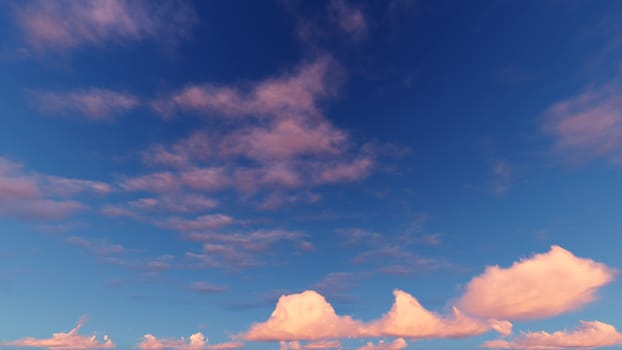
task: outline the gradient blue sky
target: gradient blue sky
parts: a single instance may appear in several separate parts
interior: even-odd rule
[[[83,315],[88,318],[79,334],[109,336],[119,349],[136,348],[146,333],[161,339],[179,339],[201,331],[214,344],[235,341],[250,349],[278,349],[279,341],[255,341],[247,336],[251,325],[268,320],[280,296],[312,290],[322,294],[339,315],[349,315],[363,323],[378,319],[392,307],[394,289],[410,293],[427,309],[442,316],[461,304],[472,279],[498,264],[510,276],[513,262],[537,260],[536,253],[555,259],[555,245],[592,267],[586,271],[563,264],[546,273],[538,270],[524,280],[537,292],[551,275],[581,282],[600,267],[608,271],[602,281],[577,290],[594,296],[546,315],[494,317],[512,323],[516,342],[522,331],[573,330],[582,319],[622,327],[622,287],[615,277],[622,266],[620,213],[622,152],[622,1],[225,1],[163,2],[110,0],[76,1],[5,1],[0,8],[0,344],[11,349],[27,336],[42,339],[72,329]],[[501,336],[492,331],[457,339],[404,337],[411,349],[474,349]],[[356,349],[371,341],[394,341],[386,332],[378,336],[329,336],[345,349]],[[466,312],[480,321],[492,316]],[[302,335],[288,340],[312,341]]]

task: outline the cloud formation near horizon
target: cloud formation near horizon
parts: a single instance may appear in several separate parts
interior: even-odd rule
[[[457,308],[453,308],[453,314],[448,317],[442,317],[423,308],[416,299],[407,293],[398,290],[394,291],[395,301],[391,310],[384,315],[378,320],[367,323],[355,320],[348,316],[338,316],[333,308],[321,294],[309,290],[298,294],[283,295],[278,301],[276,307],[268,320],[262,323],[256,323],[243,335],[244,339],[254,341],[280,341],[319,340],[342,338],[388,337],[401,337],[411,339],[456,338],[474,336],[493,330],[505,335],[511,332],[511,323],[496,321],[481,321],[462,314]]]
[[[457,304],[466,312],[482,317],[510,320],[523,320],[547,318],[580,308],[596,299],[599,288],[613,281],[616,273],[614,269],[590,259],[576,257],[570,252],[558,246],[552,246],[549,252],[533,256],[516,262],[509,268],[494,266],[487,267],[484,273],[472,279]]]
[[[111,349],[115,348],[115,345],[109,337],[105,335],[102,343],[97,339],[95,335],[89,336],[83,336],[78,334],[79,329],[84,325],[85,321],[84,318],[78,322],[75,328],[66,333],[53,333],[52,338],[42,339],[38,339],[30,337],[13,341],[2,343],[0,343],[0,347],[19,348],[44,348],[52,350],[83,350],[106,349]]]
[[[191,335],[187,341],[183,337],[180,339],[158,338],[151,334],[147,334],[143,336],[143,340],[137,344],[137,348],[141,350],[231,350],[238,349],[244,346],[244,344],[239,342],[230,342],[208,345],[208,339],[200,332]]]
[[[622,344],[622,335],[611,325],[597,321],[587,322],[582,320],[580,326],[575,329],[570,331],[566,330],[549,333],[544,331],[523,333],[509,340],[495,340],[484,343],[481,347],[493,349],[547,350],[552,349],[590,349],[618,345]]]

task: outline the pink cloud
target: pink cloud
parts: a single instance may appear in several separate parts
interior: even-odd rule
[[[34,92],[33,94],[39,106],[44,112],[55,113],[71,117],[78,115],[92,121],[110,121],[114,119],[116,115],[126,112],[139,106],[141,102],[135,97],[128,94],[105,89],[93,88],[88,89],[61,93],[47,92]]]
[[[298,341],[280,341],[280,350],[309,350],[332,349],[341,349],[342,347],[340,342],[335,340],[321,340],[317,341],[314,341],[303,344]]]
[[[51,49],[58,50],[69,49],[85,45],[101,46],[111,43],[127,43],[146,39],[162,41],[170,45],[183,38],[187,37],[190,29],[196,21],[196,16],[193,10],[188,6],[174,2],[154,3],[147,1],[108,0],[96,1],[92,0],[78,1],[49,1],[39,0],[17,7],[15,11],[18,23],[22,30],[28,43],[36,49]]]
[[[616,273],[612,268],[589,259],[576,257],[570,252],[558,246],[552,246],[549,252],[518,261],[508,268],[496,266],[487,267],[484,273],[472,279],[458,303],[461,308],[470,314],[500,319],[518,320],[535,319],[555,316],[581,307],[595,300],[597,290],[612,281]]]
[[[406,348],[408,344],[404,338],[396,338],[393,342],[387,343],[381,340],[376,344],[371,343],[373,342],[369,342],[363,346],[358,348],[357,350],[402,350]]]
[[[203,253],[199,254],[195,253],[186,253],[187,256],[198,261],[200,266],[209,267],[223,267],[228,269],[237,270],[262,265],[260,258],[268,252],[277,244],[281,242],[290,242],[295,244],[297,248],[305,249],[307,241],[305,240],[306,236],[300,232],[281,230],[257,230],[249,233],[224,233],[192,232],[182,235],[187,239],[203,243]]]
[[[329,10],[331,18],[338,26],[340,30],[347,34],[353,39],[358,41],[363,39],[367,36],[368,26],[365,16],[362,10],[351,5],[345,0],[332,0],[330,3]]]
[[[205,215],[192,219],[172,218],[163,223],[162,226],[164,227],[183,232],[188,231],[198,231],[216,229],[230,224],[234,221],[232,217],[222,214],[208,214],[210,215]]]
[[[348,162],[340,162],[336,164],[325,164],[319,167],[318,171],[319,173],[316,181],[320,183],[350,182],[359,180],[368,176],[372,169],[374,162],[372,158],[367,156],[363,156]]]
[[[469,337],[485,333],[492,329],[504,334],[510,334],[512,326],[510,322],[486,321],[478,320],[465,315],[457,308],[453,307],[450,317],[442,317],[425,309],[417,300],[409,294],[402,291],[394,290],[395,301],[391,309],[378,320],[369,323],[366,327],[366,333],[372,336],[389,336],[402,337],[410,339],[451,338],[458,338]]]
[[[221,87],[208,84],[198,85],[191,85],[167,98],[154,102],[154,108],[158,111],[165,113],[171,113],[178,109],[217,114],[228,116],[261,116],[280,117],[288,119],[302,115],[314,115],[318,113],[316,105],[319,98],[328,97],[334,94],[336,82],[329,83],[328,79],[335,79],[339,74],[334,73],[338,69],[334,61],[328,56],[324,56],[311,63],[302,65],[292,74],[285,74],[279,77],[267,79],[246,89],[225,86]]]
[[[79,329],[84,325],[85,320],[80,320],[76,327],[66,333],[53,333],[52,337],[47,339],[38,339],[30,337],[4,343],[0,343],[0,347],[6,347],[17,348],[21,347],[34,348],[46,348],[52,350],[79,350],[102,349],[111,349],[115,348],[115,345],[108,336],[103,336],[103,342],[100,342],[95,335],[86,337],[78,334]]]
[[[622,344],[622,334],[619,333],[614,326],[598,321],[586,322],[581,320],[581,325],[575,329],[570,331],[566,330],[549,333],[544,331],[538,332],[530,332],[524,333],[510,340],[495,340],[484,343],[481,347],[495,349],[510,349],[533,350],[568,349],[588,349],[612,346]]]
[[[556,103],[546,110],[543,130],[554,138],[554,146],[556,150],[568,156],[573,160],[582,160],[600,157],[608,158],[613,161],[617,161],[621,158],[622,144],[622,95],[618,86],[614,84],[610,84],[597,88],[589,88],[580,94],[571,98]]]
[[[361,334],[364,325],[348,316],[339,316],[323,296],[313,291],[306,291],[301,293],[280,296],[275,309],[269,319],[265,322],[252,325],[249,331],[242,336],[246,339],[253,341],[307,340],[315,340],[350,337]]]
[[[345,133],[326,122],[316,122],[312,124],[298,118],[287,118],[278,120],[265,127],[247,127],[225,137],[221,146],[225,151],[227,155],[242,155],[254,160],[265,161],[290,159],[296,156],[308,154],[323,154],[336,155],[342,152],[347,138]]]
[[[111,244],[103,240],[98,240],[88,239],[84,237],[74,236],[70,236],[65,239],[66,242],[75,245],[79,246],[86,249],[91,252],[97,255],[104,256],[114,255],[119,254],[125,252],[125,248],[121,245],[117,244]]]
[[[246,345],[245,344],[240,342],[222,342],[224,343],[212,344],[208,345],[207,348],[209,350],[233,350],[242,348]]]
[[[179,184],[179,181],[176,175],[170,172],[159,172],[123,180],[120,185],[124,189],[128,191],[145,191],[159,193],[166,192],[170,192],[178,188]]]
[[[107,194],[112,191],[112,187],[108,184],[103,182],[79,179],[66,178],[54,176],[48,176],[44,179],[46,192],[62,196],[68,196],[83,192],[90,192],[100,194]]]
[[[402,337],[411,339],[456,338],[475,336],[493,330],[505,335],[510,334],[512,326],[510,322],[504,321],[474,319],[463,314],[455,306],[450,317],[442,317],[423,308],[415,298],[402,291],[395,291],[395,302],[391,310],[377,320],[367,323],[354,320],[349,316],[337,315],[333,308],[322,295],[314,291],[305,292],[281,296],[269,319],[265,322],[253,324],[247,332],[241,335],[244,339],[254,341],[282,341],[323,340],[339,338],[389,337]],[[289,346],[293,344],[284,343]]]
[[[187,342],[183,337],[180,339],[158,338],[150,334],[144,335],[143,340],[137,345],[138,349],[145,350],[162,350],[166,349],[177,350],[201,350],[206,349],[207,339],[202,333],[198,332],[189,337]]]
[[[171,195],[165,195],[155,198],[141,198],[128,202],[128,206],[132,208],[148,212],[155,211],[161,211],[177,213],[192,213],[199,212],[215,208],[219,205],[215,200],[201,195],[183,194],[175,194]]]
[[[225,292],[229,289],[226,287],[212,284],[205,282],[196,282],[192,283],[190,288],[194,291],[198,293],[205,294],[220,293]]]

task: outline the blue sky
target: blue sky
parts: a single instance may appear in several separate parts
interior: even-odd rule
[[[52,1],[41,0],[0,3],[0,305],[0,347],[59,349],[323,349],[400,350],[404,348],[472,349],[613,348],[622,344],[621,287],[617,280],[620,259],[619,176],[622,163],[621,2],[613,1],[323,1]]]

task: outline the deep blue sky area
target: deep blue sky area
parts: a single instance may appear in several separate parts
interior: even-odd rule
[[[0,3],[0,348],[233,350],[238,348],[283,350],[524,349],[616,348],[622,345],[622,310],[620,213],[622,149],[622,1],[577,1],[275,0],[259,1],[27,0]]]

